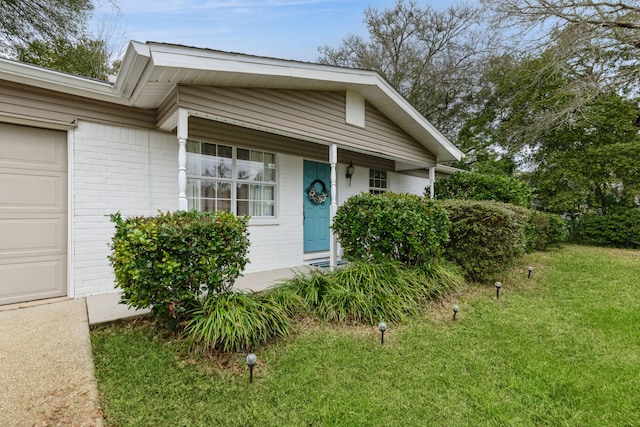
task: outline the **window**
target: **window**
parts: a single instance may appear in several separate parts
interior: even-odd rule
[[[249,215],[253,217],[275,217],[276,187],[276,154],[216,144],[194,141],[187,141],[187,197],[190,209],[205,211],[226,211],[241,215]]]
[[[388,180],[386,171],[382,171],[370,169],[369,174],[369,192],[372,194],[380,194],[386,192],[388,189]]]

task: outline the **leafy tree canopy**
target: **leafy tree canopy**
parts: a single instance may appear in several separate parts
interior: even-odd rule
[[[53,41],[59,39],[74,40],[83,33],[88,14],[93,10],[92,0],[51,0],[47,1],[35,0],[0,0],[0,43],[1,51],[7,56],[13,56],[17,47],[24,47],[33,41],[38,40]]]

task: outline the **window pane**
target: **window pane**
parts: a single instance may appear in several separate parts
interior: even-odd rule
[[[201,171],[201,176],[213,177],[217,177],[217,166],[216,145],[214,144],[202,143]]]
[[[261,152],[251,151],[251,175],[250,179],[256,181],[264,181],[264,172],[263,153]]]
[[[232,178],[232,147],[224,146],[218,146],[218,177],[225,178]]]
[[[215,181],[201,180],[200,182],[200,186],[201,190],[200,195],[203,198],[207,198],[214,199],[216,196],[216,185]]]
[[[186,145],[187,155],[187,175],[192,176],[200,176],[200,151],[201,147],[199,142],[187,141]]]
[[[263,216],[275,216],[275,203],[273,202],[264,202],[263,205]]]
[[[242,180],[246,180],[250,179],[250,151],[243,149],[237,149],[237,161],[236,165],[237,169],[237,178]]]
[[[249,198],[249,185],[247,184],[238,184],[237,187],[237,199],[240,200],[248,200]]]
[[[220,211],[232,212],[231,211],[231,200],[218,200],[217,206],[217,210]]]
[[[200,210],[199,184],[199,180],[187,180],[186,192],[188,203],[188,210]]]
[[[217,198],[222,199],[231,199],[231,183],[225,182],[218,182],[217,185]]]
[[[275,182],[276,173],[275,154],[268,153],[264,153],[264,176],[263,180],[267,182]]]
[[[249,209],[249,201],[244,201],[238,200],[237,205],[237,215],[241,216],[248,215],[250,214]]]

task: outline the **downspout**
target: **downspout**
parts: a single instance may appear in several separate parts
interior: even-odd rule
[[[178,109],[177,136],[179,145],[178,150],[178,210],[184,211],[188,211],[188,201],[186,195],[186,163],[187,159],[186,148],[186,141],[188,137],[188,120],[189,114],[187,110],[183,109]]]
[[[434,199],[435,195],[435,176],[436,168],[434,167],[430,167],[429,170],[430,191],[430,199]]]
[[[334,233],[332,228],[337,209],[337,189],[336,182],[337,178],[336,174],[337,154],[337,144],[331,144],[329,156],[330,164],[330,193],[331,197],[330,212],[330,268],[333,272],[337,266],[337,238]]]

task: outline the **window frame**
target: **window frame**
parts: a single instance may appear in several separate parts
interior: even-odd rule
[[[247,208],[251,223],[265,223],[272,222],[279,218],[279,177],[278,154],[274,152],[226,143],[195,139],[187,139],[187,197],[189,208],[204,212],[202,208],[203,200],[211,200],[216,205],[212,212],[221,211],[228,211],[238,216],[238,201],[247,201]],[[202,153],[204,144],[216,146],[216,159],[225,158],[220,156],[220,147],[231,148],[231,168],[230,177],[210,176],[202,174],[202,170],[198,170],[199,175],[195,175],[190,169],[189,156],[194,154],[198,156],[207,155]],[[273,170],[273,181],[245,179],[238,178],[240,161],[247,161],[250,168],[253,154],[259,152],[264,162],[264,154],[272,156],[274,168],[268,168]],[[203,198],[198,182],[229,183],[230,191],[229,201],[230,209],[218,209],[218,204],[221,199],[217,197],[209,199]],[[260,185],[263,192],[264,187],[273,187],[273,200],[252,200],[251,195],[251,187],[248,188],[247,198],[239,199],[239,185]],[[268,204],[272,203],[273,215],[265,216],[250,215],[255,206],[251,204],[256,201]],[[189,196],[189,188],[192,183],[198,186],[198,196]],[[249,159],[238,159],[238,150],[247,150]],[[189,150],[189,146],[194,143],[199,145],[199,152]],[[200,156],[198,167],[202,168],[202,160]]]
[[[368,186],[370,194],[380,194],[388,192],[390,189],[390,175],[388,171],[370,168],[369,171],[369,186]],[[382,175],[383,173],[385,178],[372,176],[377,172],[378,172]],[[384,183],[384,187],[380,186],[372,185],[372,181],[374,183],[379,182],[380,184]]]

